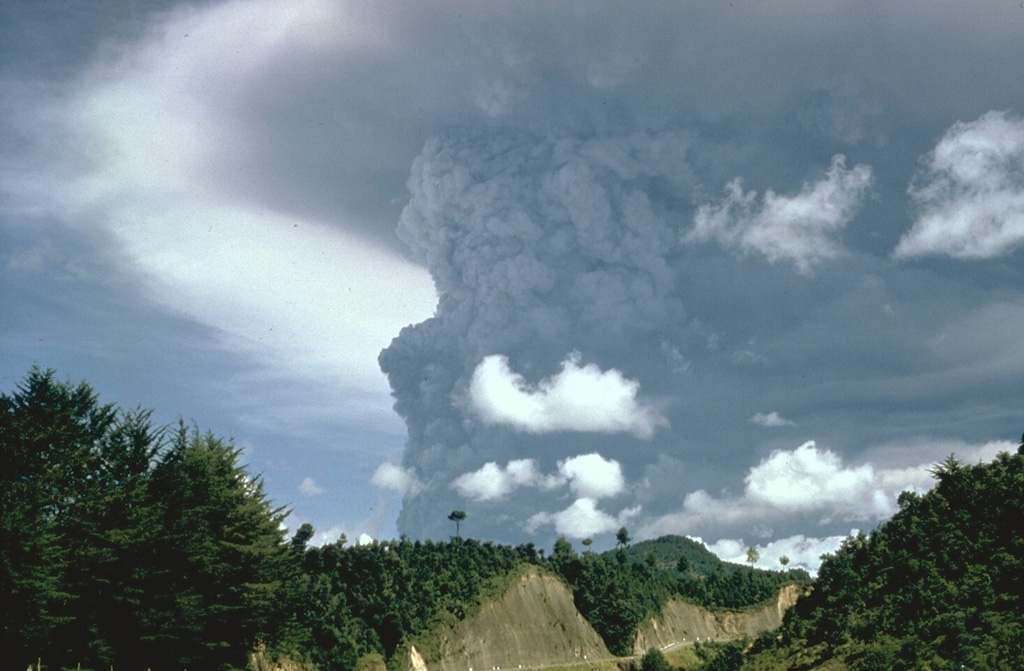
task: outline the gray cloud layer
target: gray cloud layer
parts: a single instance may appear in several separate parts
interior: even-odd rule
[[[482,534],[518,538],[523,533],[571,533],[571,526],[604,532],[625,516],[649,532],[745,535],[767,523],[731,497],[705,499],[716,514],[691,514],[695,495],[732,486],[774,448],[819,464],[828,457],[800,447],[809,436],[850,454],[898,436],[944,435],[951,413],[963,423],[957,437],[985,441],[1015,412],[1012,375],[990,368],[967,383],[959,375],[966,362],[939,354],[963,337],[958,314],[994,300],[986,280],[964,284],[956,267],[925,269],[889,258],[910,259],[909,241],[924,236],[929,213],[956,205],[936,199],[948,144],[994,134],[1006,140],[1000,149],[983,149],[997,166],[959,189],[983,196],[1002,193],[1008,205],[996,214],[1013,238],[1013,177],[1015,117],[983,114],[1015,99],[993,72],[986,85],[962,76],[983,58],[1004,74],[1024,57],[994,9],[967,17],[950,5],[931,6],[924,19],[903,7],[829,5],[812,18],[796,3],[734,11],[702,5],[659,5],[627,16],[607,7],[575,16],[534,5],[514,14],[475,12],[463,24],[469,51],[484,54],[467,100],[485,114],[480,121],[459,120],[428,140],[412,168],[398,232],[430,270],[441,299],[435,318],[405,330],[380,357],[411,435],[403,463],[427,483],[424,492],[407,501],[398,525],[409,532],[443,533],[437,509],[470,506]],[[548,435],[474,405],[482,372],[501,361],[509,409],[549,389],[570,351],[596,370],[616,370],[668,421],[650,434],[601,434],[598,425],[546,418],[544,427],[575,425],[581,433]],[[551,473],[560,458],[592,450],[621,462],[629,487],[602,506],[543,488],[515,497],[513,463]],[[871,464],[838,467],[839,476],[864,486],[833,488],[843,501],[872,520],[892,508],[872,489]],[[792,510],[793,520],[772,519],[775,533],[796,533],[807,516]],[[967,36],[992,29],[991,41],[977,50]],[[851,516],[835,511],[825,516],[836,532]],[[912,200],[922,214],[915,224],[906,213]],[[914,172],[920,158],[931,157],[928,172]],[[997,337],[992,358],[1010,344]],[[992,241],[1002,255],[1013,245]],[[473,490],[503,494],[475,498]],[[1005,318],[1017,310],[992,308]],[[956,255],[934,246],[928,253]]]
[[[761,534],[777,547],[819,548],[811,537],[846,533],[851,521],[871,523],[899,483],[878,480],[879,472],[918,486],[919,467],[951,444],[968,447],[1019,432],[1024,314],[1021,271],[1021,10],[1012,3],[905,2],[783,1],[765,4],[494,2],[477,4],[251,0],[176,6],[121,23],[107,37],[57,50],[44,79],[23,76],[32,58],[4,59],[3,131],[11,141],[3,156],[5,312],[22,314],[21,292],[75,267],[101,279],[110,267],[136,291],[117,294],[201,326],[208,348],[258,358],[274,375],[224,372],[249,429],[317,433],[318,445],[362,444],[353,415],[363,427],[388,411],[374,354],[402,323],[431,312],[427,268],[439,300],[434,316],[404,329],[379,358],[409,436],[400,466],[375,449],[339,449],[335,473],[349,472],[403,498],[400,532],[444,538],[450,508],[467,509],[469,533],[494,539],[550,541],[555,534],[606,534],[615,524],[701,535],[711,541]],[[829,510],[766,504],[782,483],[810,473],[832,484]],[[287,459],[305,460],[291,487],[328,516],[332,487],[317,468],[330,459],[296,448]],[[583,454],[620,469],[614,488],[584,492],[564,470]],[[62,257],[82,237],[97,268]],[[26,26],[15,3],[5,4],[5,24]],[[30,52],[28,36],[7,43]]]

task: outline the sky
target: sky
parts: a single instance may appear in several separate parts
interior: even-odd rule
[[[0,390],[12,392],[34,364],[93,386],[104,401],[153,409],[158,423],[188,422],[234,440],[276,504],[290,507],[289,526],[312,522],[318,543],[345,537],[448,539],[455,532],[448,512],[464,509],[463,536],[549,548],[558,535],[608,549],[621,525],[637,540],[675,533],[699,539],[725,559],[743,561],[753,545],[768,569],[783,555],[810,571],[853,530],[869,530],[895,513],[901,490],[928,491],[931,466],[951,453],[971,464],[1015,448],[1024,423],[1024,11],[1018,2],[780,0],[760,2],[422,2],[327,0],[197,2],[0,0]]]

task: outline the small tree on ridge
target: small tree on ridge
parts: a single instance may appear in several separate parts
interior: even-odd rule
[[[462,521],[466,519],[466,515],[465,511],[459,510],[453,510],[449,515],[447,519],[455,522],[456,526],[456,538],[459,538],[459,532],[461,520]]]

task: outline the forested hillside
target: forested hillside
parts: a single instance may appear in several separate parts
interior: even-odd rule
[[[674,535],[668,535],[653,539],[639,541],[624,548],[628,564],[641,563],[651,564],[652,560],[661,569],[675,575],[683,575],[693,578],[712,575],[716,571],[725,569],[721,560],[706,548],[703,544],[686,537]],[[618,550],[610,550],[602,554],[609,557],[614,557]]]
[[[936,487],[922,496],[907,491],[900,496],[900,511],[875,531],[850,538],[823,564],[813,593],[788,613],[779,638],[766,637],[758,643],[761,653],[750,658],[743,669],[813,669],[832,659],[830,668],[857,671],[966,670],[1024,669],[1024,503],[1024,444],[1015,455],[1001,454],[990,464],[966,465],[951,457],[934,468]]]
[[[0,395],[0,589],[9,598],[0,614],[0,644],[9,662],[23,668],[43,658],[46,669],[243,669],[254,648],[312,670],[365,671],[386,662],[398,669],[396,657],[406,644],[430,645],[430,637],[474,615],[528,571],[566,583],[575,606],[614,654],[631,654],[638,629],[675,597],[706,606],[742,607],[777,597],[783,583],[808,582],[802,572],[763,571],[721,563],[692,540],[670,537],[633,544],[622,528],[619,548],[607,553],[579,552],[564,538],[557,540],[549,556],[531,544],[512,547],[456,537],[442,542],[405,539],[349,547],[344,539],[319,548],[307,545],[315,530],[305,524],[288,539],[282,525],[287,513],[267,500],[260,482],[239,463],[239,450],[227,441],[183,423],[170,427],[154,427],[149,411],[104,404],[86,383],[59,382],[53,372],[36,368],[14,391]],[[789,611],[781,631],[759,638],[751,650],[698,648],[709,670],[843,669],[873,671],[1024,668],[1024,584],[1024,454],[1000,455],[992,464],[966,465],[951,458],[934,468],[937,486],[926,495],[902,494],[899,513],[872,533],[848,539],[824,564],[812,592]]]
[[[631,552],[625,541],[618,550],[599,555],[590,551],[578,556],[566,540],[562,538],[555,543],[550,559],[551,567],[563,577],[573,590],[577,607],[601,635],[612,652],[623,655],[631,654],[632,636],[642,621],[659,612],[671,596],[680,596],[704,607],[744,607],[774,599],[783,585],[797,581],[804,581],[807,576],[802,571],[781,573],[727,564],[717,559],[707,563],[708,573],[679,572],[680,565],[688,566],[694,541],[658,543],[666,560],[660,562],[652,552],[643,551],[644,561],[630,561]],[[673,553],[670,548],[677,548],[673,561],[669,561]]]
[[[302,551],[301,607],[292,639],[292,655],[304,654],[322,668],[351,669],[363,655],[377,653],[390,660],[404,641],[418,637],[434,628],[474,614],[486,599],[498,597],[524,565],[540,565],[562,577],[571,589],[575,604],[614,654],[630,655],[633,637],[640,623],[661,610],[670,597],[694,592],[707,593],[693,586],[715,582],[715,576],[727,573],[720,560],[710,576],[682,577],[651,564],[628,563],[625,550],[608,556],[590,552],[578,554],[567,540],[560,537],[547,560],[532,544],[511,547],[455,537],[448,542],[414,541],[405,538],[346,548],[344,540],[319,548],[301,548],[313,532],[312,527],[304,526],[293,540],[293,548]],[[733,567],[730,578],[720,584],[735,587],[734,598],[744,606],[776,598],[780,587],[795,578],[787,574]]]
[[[773,593],[786,578],[774,573],[709,563],[710,573],[678,573],[680,554],[666,568],[654,562],[629,562],[629,543],[610,555],[576,551],[565,539],[559,539],[548,558],[531,544],[511,547],[456,537],[444,542],[399,540],[348,547],[344,538],[323,547],[307,547],[314,530],[306,524],[289,539],[281,529],[286,513],[265,498],[260,480],[247,473],[232,443],[183,423],[167,428],[153,426],[150,411],[105,405],[87,383],[60,382],[53,371],[35,368],[13,392],[0,395],[0,588],[18,608],[5,608],[0,616],[0,645],[11,662],[26,666],[43,657],[48,668],[232,669],[244,667],[254,647],[326,671],[355,669],[368,659],[391,659],[402,643],[426,635],[437,626],[463,620],[506,589],[527,565],[539,565],[566,580],[579,609],[614,652],[628,653],[638,623],[657,612],[671,596],[701,591],[693,585],[714,584],[716,575],[736,575],[734,598]]]
[[[510,583],[517,567],[541,561],[532,546],[509,547],[456,538],[445,542],[399,540],[345,548],[345,540],[319,548],[300,548],[301,538],[312,535],[312,527],[303,526],[292,545],[302,552],[301,580],[296,592],[300,607],[290,634],[288,657],[308,659],[322,669],[354,669],[362,656],[377,654],[390,659],[405,639],[417,636],[442,623],[460,620],[475,612],[486,598],[500,595]]]
[[[623,553],[627,564],[641,564],[674,581],[671,591],[705,607],[716,608],[740,608],[751,604],[765,602],[775,597],[782,586],[794,582],[810,582],[811,576],[802,569],[791,569],[780,571],[769,571],[722,561],[701,543],[682,536],[670,535],[646,540],[622,548],[604,553],[604,557],[617,560]]]

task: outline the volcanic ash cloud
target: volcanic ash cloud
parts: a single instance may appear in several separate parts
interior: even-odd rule
[[[408,185],[411,197],[400,219],[399,234],[428,267],[440,298],[435,317],[404,329],[379,358],[390,381],[397,410],[408,425],[409,439],[402,465],[423,487],[405,497],[398,530],[416,536],[444,537],[450,533],[446,510],[468,508],[475,532],[489,538],[518,541],[568,505],[587,506],[567,488],[537,487],[528,496],[465,498],[468,491],[504,492],[509,476],[503,464],[534,467],[550,473],[568,459],[598,451],[648,449],[670,428],[659,400],[645,390],[652,371],[673,370],[665,358],[666,333],[683,319],[670,258],[680,245],[678,233],[666,221],[683,219],[674,209],[688,192],[687,140],[677,133],[637,133],[630,136],[550,139],[521,134],[446,137],[430,140],[414,163]],[[619,520],[630,507],[628,487],[602,503],[608,510],[591,512]],[[500,478],[490,489],[481,481],[489,472]]]

